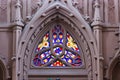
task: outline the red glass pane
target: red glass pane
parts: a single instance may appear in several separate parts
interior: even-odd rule
[[[62,62],[58,60],[49,66],[54,67],[62,67],[66,65],[62,63]]]

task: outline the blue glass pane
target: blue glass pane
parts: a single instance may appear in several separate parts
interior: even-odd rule
[[[55,26],[52,30],[52,36],[53,40],[51,41],[53,41],[53,45],[62,45],[63,44],[64,34],[63,36],[64,30],[60,27],[62,26],[59,25]]]
[[[55,55],[60,55],[62,52],[62,47],[55,47],[53,50]]]
[[[34,58],[33,63],[35,66],[41,66],[42,64],[41,65],[41,60],[38,58]]]
[[[50,62],[50,61],[54,59],[54,56],[51,55],[50,50],[45,52],[44,52],[41,54],[36,54],[35,59],[34,57],[33,64],[36,66],[40,66]]]
[[[66,49],[65,53],[66,54],[61,57],[62,59],[63,60],[68,63],[72,65],[73,66],[80,66],[82,63],[81,57],[77,54],[74,53],[67,50]]]
[[[68,66],[67,63],[73,66],[78,66],[82,65],[82,61],[80,56],[79,53],[80,55],[80,50],[78,46],[78,45],[75,40],[68,32],[64,32],[64,28],[63,30],[62,27],[59,25],[54,26],[51,30],[53,30],[48,32],[42,37],[42,40],[38,45],[35,51],[36,55],[35,53],[35,56],[33,60],[33,64],[36,66],[41,66],[47,64],[45,63],[50,63],[46,66],[53,67],[64,67]],[[63,47],[63,42],[66,45],[64,46]],[[51,62],[52,60],[52,64]],[[51,44],[53,45],[50,45]],[[68,50],[65,50],[66,49]],[[41,52],[43,53],[40,53]],[[60,58],[62,59],[59,59]]]

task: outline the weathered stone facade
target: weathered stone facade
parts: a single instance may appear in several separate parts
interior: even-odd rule
[[[72,79],[79,80],[120,80],[120,75],[119,77],[120,71],[120,14],[120,0],[0,0],[0,80],[58,80],[56,79],[65,80],[74,80]],[[72,33],[72,34],[76,39],[80,45],[79,46],[81,47],[84,64],[81,68],[44,68],[34,67],[32,63],[33,55],[35,47],[45,32],[49,30],[51,26],[55,25],[57,24],[61,24],[66,29]]]

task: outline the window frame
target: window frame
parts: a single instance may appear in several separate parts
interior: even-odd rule
[[[75,32],[74,34],[75,30],[74,31],[70,29],[71,28],[73,27],[68,27],[68,24],[58,23],[54,23],[49,25],[48,25],[44,28],[46,29],[42,29],[44,30],[39,33],[43,35],[38,38],[39,42],[38,40],[36,44],[34,47],[35,47],[32,53],[32,59],[31,60],[33,60],[35,54],[34,53],[38,44],[42,41],[42,39],[44,36],[49,30],[52,31],[51,29],[54,29],[53,28],[53,27],[57,25],[61,25],[61,26],[64,30],[64,35],[65,39],[66,39],[67,31],[74,40],[75,38],[75,41],[78,47],[79,47],[80,53],[81,54],[78,54],[79,53],[72,51],[74,50],[70,50],[70,49],[66,47],[65,42],[66,40],[64,40],[64,45],[62,46],[59,45],[59,46],[64,48],[64,51],[63,52],[65,52],[65,49],[70,51],[71,52],[77,53],[76,54],[80,55],[82,61],[82,65],[79,67],[74,67],[71,65],[69,65],[69,63],[62,62],[64,63],[70,66],[71,67],[46,67],[46,63],[45,65],[40,67],[41,66],[34,66],[33,62],[31,61],[31,68],[47,69],[54,69],[52,68],[56,69],[60,69],[58,68],[63,69],[61,68],[68,69],[74,69],[72,68],[77,69],[84,69],[85,68],[85,64],[83,63],[85,63],[83,55],[83,52],[81,48],[80,41],[79,42],[76,34],[75,36]],[[47,50],[41,51],[42,52],[44,52],[48,50],[53,50],[53,45],[51,49],[51,45],[50,48],[46,49]],[[50,32],[50,38],[52,38],[52,34],[51,36],[52,32]],[[53,39],[50,39],[50,46],[52,42],[51,40]],[[56,59],[59,58],[60,59],[58,56]],[[38,53],[37,54],[41,53],[40,52]],[[64,60],[59,60],[62,61]],[[50,27],[52,26],[52,28]],[[63,54],[65,53],[61,53]]]

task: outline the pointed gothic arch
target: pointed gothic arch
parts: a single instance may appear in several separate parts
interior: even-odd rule
[[[120,66],[119,62],[120,64],[120,50],[118,50],[112,60],[110,61],[109,66],[107,70],[106,77],[108,80],[113,80],[120,79],[119,75],[120,71],[119,66]],[[117,70],[117,71],[116,72],[116,70]]]
[[[95,80],[96,79],[93,72],[96,71],[96,67],[92,65],[96,65],[94,58],[96,55],[96,42],[94,38],[90,27],[84,20],[80,14],[76,9],[70,6],[71,8],[71,9],[61,4],[59,4],[57,3],[51,6],[50,6],[46,9],[47,6],[43,6],[43,8],[40,8],[38,12],[35,15],[31,21],[26,25],[22,36],[20,40],[19,51],[18,50],[19,55],[17,56],[19,65],[17,66],[21,66],[20,69],[18,68],[20,71],[18,78],[21,79],[27,79],[30,73],[31,76],[38,76],[40,75],[31,74],[35,71],[27,71],[31,69],[31,67],[29,67],[31,63],[30,61],[32,53],[31,49],[32,50],[33,50],[35,43],[34,43],[35,41],[39,36],[36,35],[43,30],[45,28],[52,23],[55,23],[57,21],[61,21],[58,23],[64,24],[68,26],[70,27],[68,28],[74,29],[73,34],[74,32],[78,34],[78,38],[81,39],[82,42],[81,43],[84,54],[85,61],[86,65],[86,68],[84,68],[85,72],[84,74],[80,74],[83,73],[84,72],[76,70],[79,72],[73,75],[75,75],[79,74],[78,76],[85,76],[86,78],[93,79],[93,76]],[[56,6],[59,6],[59,10],[56,9]],[[49,75],[50,73],[46,73],[46,75]],[[55,73],[51,73],[54,75],[52,76],[55,76]],[[41,73],[43,71],[45,71],[41,69]],[[58,73],[59,75],[61,74],[59,73]],[[71,75],[70,73],[69,75]],[[32,45],[34,46],[31,46]],[[24,57],[21,57],[22,56]],[[63,70],[64,72],[64,69]]]
[[[0,79],[2,80],[6,80],[7,79],[6,76],[6,72],[7,74],[6,69],[4,63],[2,59],[0,59]]]

